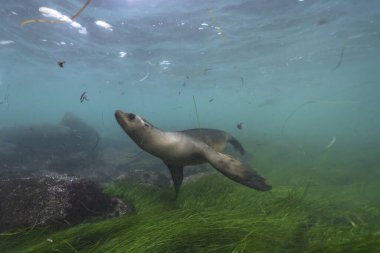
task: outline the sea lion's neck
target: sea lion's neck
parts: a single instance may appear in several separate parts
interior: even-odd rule
[[[152,127],[151,129],[147,129],[146,131],[137,131],[136,133],[132,133],[130,136],[135,142],[138,145],[143,149],[148,152],[154,155],[156,155],[156,151],[160,146],[165,145],[167,132],[165,132],[160,129]]]

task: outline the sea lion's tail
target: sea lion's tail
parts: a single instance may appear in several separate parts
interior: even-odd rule
[[[269,191],[272,187],[266,184],[265,179],[262,177],[255,171],[248,166],[243,164],[243,163],[236,159],[231,156],[217,152],[214,150],[209,150],[205,153],[205,157],[211,165],[219,171],[224,175],[232,180],[249,187],[261,191]]]

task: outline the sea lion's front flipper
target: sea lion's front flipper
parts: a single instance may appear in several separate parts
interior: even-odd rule
[[[176,194],[176,198],[178,196],[179,190],[183,180],[183,166],[178,165],[174,165],[166,163],[165,163],[169,169],[171,174],[175,190]]]
[[[215,150],[208,149],[205,153],[205,157],[212,166],[218,170],[227,177],[239,183],[244,185],[255,189],[261,191],[269,191],[272,187],[266,184],[264,178],[260,176],[257,172],[245,165],[241,162],[231,156],[214,151]]]

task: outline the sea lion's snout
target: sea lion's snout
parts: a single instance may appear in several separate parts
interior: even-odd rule
[[[137,125],[136,124],[135,120],[137,117],[138,116],[133,113],[130,113],[124,112],[121,110],[116,110],[115,113],[115,117],[120,126],[125,130],[129,129],[130,128],[135,128],[133,127]]]
[[[125,113],[121,110],[116,110],[115,113],[115,117],[117,118],[121,116],[121,115]]]
[[[120,110],[116,110],[115,113],[115,117],[118,122],[120,122],[120,121],[123,117],[124,112]]]
[[[121,126],[124,130],[127,125],[128,119],[128,113],[124,113],[124,112],[120,110],[116,110],[115,113],[115,117],[120,126]]]

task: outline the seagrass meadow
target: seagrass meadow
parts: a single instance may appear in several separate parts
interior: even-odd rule
[[[123,181],[115,182],[107,185],[104,190],[111,195],[134,202],[137,210],[135,214],[123,216],[103,221],[91,221],[63,230],[57,231],[38,227],[4,233],[0,237],[0,247],[2,252],[378,252],[380,248],[380,235],[379,168],[369,164],[379,164],[378,151],[358,153],[356,147],[350,150],[346,145],[318,153],[314,146],[304,146],[302,152],[280,146],[262,149],[255,153],[255,166],[262,168],[272,168],[264,171],[273,186],[272,192],[261,193],[239,185],[214,172],[192,182],[185,184],[178,199],[174,200],[173,189],[133,184]],[[310,152],[315,152],[311,158],[306,155]]]

